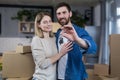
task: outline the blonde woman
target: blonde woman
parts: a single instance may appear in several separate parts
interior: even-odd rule
[[[52,20],[49,14],[45,12],[40,12],[42,13],[37,14],[35,21],[35,36],[33,37],[31,45],[33,58],[35,63],[35,71],[33,75],[33,80],[56,80],[56,62],[64,55],[69,51],[72,49],[72,42],[65,43],[61,48],[60,52],[58,53],[55,41],[55,37],[53,33],[52,32]]]

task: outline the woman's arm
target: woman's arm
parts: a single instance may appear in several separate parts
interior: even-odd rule
[[[73,48],[70,48],[73,46],[71,45],[72,43],[73,42],[69,42],[65,44],[64,43],[59,53],[54,55],[53,56],[48,58],[49,57],[46,57],[44,49],[42,44],[40,40],[38,39],[40,38],[35,37],[37,38],[33,38],[31,45],[33,58],[36,65],[39,65],[39,67],[45,69],[50,66],[50,65],[55,63],[56,62],[64,55]]]
[[[51,60],[51,62],[52,64],[59,60],[63,55],[67,54],[68,51],[72,50],[72,42],[68,42],[63,44],[61,49],[59,53],[55,55],[50,58]]]

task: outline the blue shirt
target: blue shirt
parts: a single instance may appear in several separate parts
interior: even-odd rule
[[[87,48],[89,49],[85,49],[87,50],[81,48],[76,42],[73,42],[73,48],[72,50],[68,52],[68,56],[66,68],[65,75],[65,80],[83,80],[87,78],[88,77],[86,71],[84,64],[82,60],[82,54],[84,53],[88,54],[86,53],[91,54],[95,54],[97,49],[96,43],[94,41],[90,35],[86,32],[84,28],[81,28],[73,24],[73,26],[77,33],[79,37],[85,40],[89,47]],[[59,29],[56,34],[56,44],[58,43],[58,39],[61,31],[61,29]],[[58,48],[58,45],[57,46]]]

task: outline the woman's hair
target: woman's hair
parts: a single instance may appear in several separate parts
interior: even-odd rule
[[[55,10],[56,12],[58,8],[62,7],[66,7],[70,13],[71,9],[71,8],[69,4],[64,2],[59,3],[56,7]]]
[[[39,38],[44,38],[43,32],[41,28],[39,27],[38,26],[43,18],[45,15],[46,17],[46,15],[51,17],[49,13],[47,12],[42,12],[38,13],[35,19],[35,35],[41,37]],[[54,35],[52,31],[49,33],[49,37],[53,37]]]

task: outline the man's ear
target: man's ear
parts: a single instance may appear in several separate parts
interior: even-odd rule
[[[72,11],[70,11],[70,17],[72,17]]]

